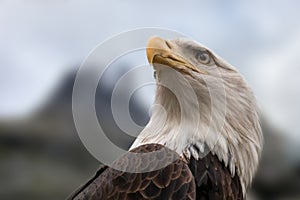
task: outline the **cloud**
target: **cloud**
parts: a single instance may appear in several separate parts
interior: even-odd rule
[[[299,132],[299,126],[298,126],[300,115],[300,108],[299,104],[300,100],[300,81],[299,77],[300,71],[300,57],[298,56],[300,51],[300,28],[297,32],[296,30],[291,37],[287,38],[287,41],[278,41],[276,46],[272,49],[270,49],[263,54],[259,55],[256,59],[253,59],[252,65],[255,66],[256,77],[255,86],[259,100],[263,109],[270,120],[275,124],[283,129],[285,134],[291,134],[293,140],[300,143]]]

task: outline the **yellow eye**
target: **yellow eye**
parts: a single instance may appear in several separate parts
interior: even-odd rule
[[[208,64],[210,62],[210,58],[209,54],[203,51],[202,51],[198,53],[197,53],[196,57],[198,61],[204,64]]]

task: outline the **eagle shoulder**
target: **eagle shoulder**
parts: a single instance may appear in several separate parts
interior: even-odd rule
[[[194,178],[187,164],[177,155],[179,157],[165,167],[152,171],[140,173],[131,173],[124,171],[120,171],[110,167],[102,168],[97,174],[72,196],[71,195],[70,199],[82,200],[97,199],[146,199],[195,199],[196,195]],[[141,167],[158,166],[160,162],[170,159],[170,157],[174,156],[174,152],[159,144],[144,144],[130,151],[136,153],[147,153],[156,151],[162,149],[167,149],[157,154],[153,154],[154,157],[149,156],[149,159],[139,163],[133,156],[127,156],[126,154],[116,161],[114,164],[122,165],[126,167]]]

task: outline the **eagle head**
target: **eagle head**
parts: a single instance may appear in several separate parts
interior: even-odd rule
[[[185,38],[166,40],[159,37],[153,37],[149,39],[146,50],[148,61],[153,67],[157,86],[155,99],[150,120],[144,129],[137,138],[131,148],[132,149],[143,144],[152,143],[157,143],[162,144],[175,151],[184,158],[188,162],[192,155],[196,160],[201,159],[209,152],[217,156],[219,160],[225,164],[229,169],[233,177],[236,173],[239,177],[244,193],[251,182],[258,165],[262,149],[263,140],[255,97],[251,89],[241,74],[235,68],[218,56],[212,51],[204,46],[192,40]]]

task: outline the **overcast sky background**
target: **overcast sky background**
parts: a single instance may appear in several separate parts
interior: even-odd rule
[[[127,30],[144,27],[158,27],[172,29],[183,33],[213,49],[216,53],[235,66],[244,74],[257,95],[259,103],[268,120],[288,134],[292,140],[300,142],[298,122],[300,118],[300,77],[299,55],[300,51],[300,1],[296,0],[234,1],[201,1],[197,0],[189,1],[161,1],[155,0],[149,1],[133,0],[129,1],[69,0],[60,1],[56,0],[39,1],[35,0],[0,0],[0,119],[23,116],[28,115],[40,106],[48,99],[69,71],[76,68],[80,63],[96,45],[111,36]],[[141,62],[146,63],[146,57],[141,57]],[[152,76],[152,74],[146,74],[143,76]]]

